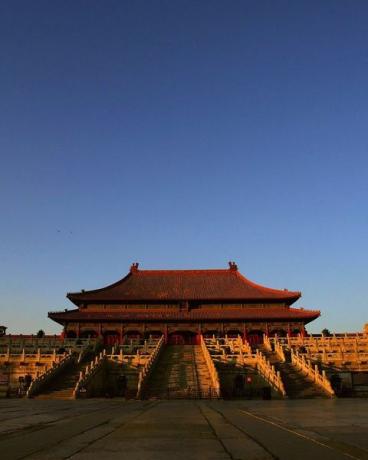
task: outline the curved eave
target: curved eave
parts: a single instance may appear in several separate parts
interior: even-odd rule
[[[170,303],[174,304],[186,301],[196,303],[220,303],[285,303],[290,306],[301,298],[301,293],[297,292],[288,291],[289,296],[284,294],[279,297],[232,297],[190,298],[192,297],[180,298],[163,297],[157,298],[144,298],[140,297],[122,298],[93,297],[94,291],[87,291],[84,293],[68,293],[66,297],[77,306],[94,303],[99,304],[154,304],[161,303],[165,304]]]
[[[76,296],[68,293],[67,298],[77,306],[85,303],[108,304],[154,304],[161,303],[165,304],[168,303],[173,304],[185,301],[196,303],[220,303],[218,304],[227,303],[286,303],[287,305],[291,305],[297,301],[300,297],[300,295],[293,295],[289,297],[275,298],[276,297],[270,298],[246,298],[242,297],[236,298],[230,298],[226,297],[222,298],[205,298],[201,299],[195,298],[153,298],[145,298],[117,299],[99,298]]]
[[[72,302],[76,305],[78,305],[87,301],[91,301],[90,298],[91,295],[100,293],[106,291],[107,291],[117,286],[123,282],[132,275],[132,273],[128,273],[128,274],[119,280],[111,284],[101,288],[82,292],[75,292],[67,293],[66,297]],[[87,294],[88,298],[85,298]]]
[[[191,321],[195,322],[208,321],[301,321],[307,324],[320,316],[320,311],[297,309],[254,309],[242,309],[200,310],[194,310],[187,312],[173,311],[175,312],[159,311],[144,311],[138,310],[134,311],[112,312],[110,311],[94,312],[74,310],[63,312],[50,312],[47,316],[60,324],[72,321],[108,321],[117,321],[126,322],[137,321],[166,322]]]
[[[271,294],[277,297],[269,297],[274,299],[278,298],[282,301],[290,301],[289,305],[299,299],[303,294],[299,291],[293,291],[276,289],[270,288],[252,281],[247,278],[238,271],[236,271],[236,275],[241,279],[247,284],[257,289],[262,290],[265,294],[265,298],[267,297],[267,293]]]
[[[70,316],[73,315],[80,314],[80,310],[79,309],[75,309],[73,310],[62,311],[52,312],[48,312],[48,318],[49,318],[58,323],[62,325],[66,322],[71,321]]]
[[[304,324],[307,324],[321,316],[321,312],[319,311],[315,311],[307,317],[303,319]]]

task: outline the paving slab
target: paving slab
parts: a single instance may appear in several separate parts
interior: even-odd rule
[[[276,459],[289,460],[320,459],[328,460],[353,459],[368,459],[368,400],[362,399],[333,400],[217,401],[128,401],[120,399],[96,399],[71,401],[0,400],[0,460],[67,460],[119,459],[130,460],[197,460],[265,460]]]

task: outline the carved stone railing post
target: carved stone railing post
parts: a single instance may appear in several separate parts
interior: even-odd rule
[[[102,367],[106,359],[106,351],[105,349],[96,356],[95,356],[87,366],[85,367],[84,372],[80,371],[78,380],[76,384],[73,393],[74,400],[80,396],[82,388],[84,388],[88,385],[95,375]]]
[[[282,394],[282,396],[286,397],[286,392],[279,372],[276,372],[275,367],[271,364],[263,353],[258,349],[256,351],[256,365],[259,372],[263,377],[274,389]]]
[[[263,334],[263,342],[265,346],[268,351],[272,351],[272,347],[270,339],[266,334]]]
[[[214,395],[217,397],[220,397],[220,383],[218,373],[213,361],[211,357],[205,342],[205,341],[202,334],[200,337],[200,343],[202,351],[211,379],[212,387],[214,391]]]
[[[321,389],[327,393],[332,397],[336,395],[324,371],[320,372],[319,368],[317,364],[313,366],[311,362],[305,359],[304,355],[300,356],[299,353],[292,350],[291,353],[291,360],[293,365],[309,377],[309,379],[316,383]]]

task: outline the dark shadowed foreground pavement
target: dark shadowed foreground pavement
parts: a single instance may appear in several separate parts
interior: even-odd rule
[[[368,459],[368,400],[305,400],[283,401],[129,401],[113,400],[60,401],[0,400],[0,460],[21,459],[61,459],[92,460],[96,459],[153,460],[209,459],[214,460],[237,459],[274,459],[311,460]]]

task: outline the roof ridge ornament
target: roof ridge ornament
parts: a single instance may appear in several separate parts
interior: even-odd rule
[[[130,273],[133,273],[138,272],[139,263],[137,262],[134,263],[133,262],[130,268]]]
[[[230,261],[228,262],[229,266],[229,270],[233,271],[237,271],[238,269],[237,265],[234,261]]]

